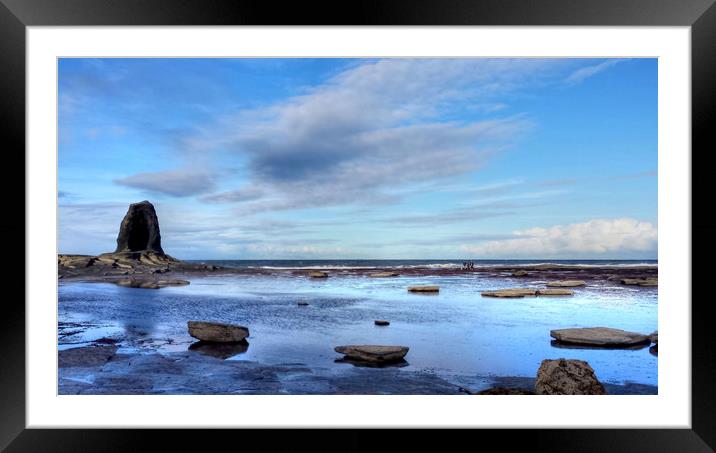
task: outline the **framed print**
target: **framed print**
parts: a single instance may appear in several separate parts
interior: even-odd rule
[[[10,163],[25,168],[25,208],[13,208],[2,228],[11,245],[25,243],[25,304],[8,304],[4,331],[3,446],[19,451],[57,448],[126,448],[138,440],[115,428],[518,428],[540,442],[559,440],[556,450],[602,451],[608,447],[641,451],[710,451],[714,444],[711,334],[705,300],[694,291],[705,277],[712,225],[695,209],[709,192],[701,173],[713,108],[716,10],[710,2],[551,2],[548,6],[519,1],[357,5],[351,17],[314,6],[277,11],[254,2],[217,2],[210,7],[178,2],[127,3],[74,1],[62,5],[5,0],[1,11],[5,70],[1,75]],[[7,179],[8,195],[18,203],[16,183]],[[194,431],[172,429],[181,443]],[[17,274],[18,259],[5,264]],[[667,339],[659,352],[658,332]]]

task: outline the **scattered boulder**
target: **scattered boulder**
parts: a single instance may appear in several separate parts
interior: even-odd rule
[[[658,356],[658,344],[655,344],[649,348],[649,351],[652,355],[657,356]]]
[[[385,320],[375,320],[374,323],[375,325],[380,326],[387,326],[391,323],[389,321]]]
[[[624,278],[619,281],[625,285],[651,286],[658,286],[658,278]]]
[[[603,395],[607,393],[602,383],[597,378],[592,368],[587,362],[579,360],[569,360],[561,358],[554,360],[543,360],[537,373],[537,379],[535,385],[535,393],[539,395]]]
[[[296,304],[299,306],[308,306],[309,304],[309,303],[304,301],[300,301]]]
[[[215,343],[234,343],[244,341],[249,335],[249,328],[242,326],[222,323],[202,321],[187,321],[189,335],[201,341]]]
[[[521,270],[513,272],[511,274],[512,277],[524,277],[529,275],[527,271]]]
[[[344,355],[349,359],[379,364],[397,362],[401,361],[405,356],[410,348],[403,346],[364,345],[347,345],[345,346],[339,346],[335,347],[335,351]]]
[[[484,297],[511,298],[521,298],[527,296],[533,296],[537,295],[537,290],[529,288],[514,288],[510,289],[505,289],[490,291],[484,291],[480,293]]]
[[[648,336],[637,333],[612,328],[600,327],[594,327],[592,328],[577,328],[559,329],[550,331],[550,336],[562,343],[616,348],[632,346],[651,342]]]
[[[570,296],[574,294],[574,291],[568,289],[558,288],[550,288],[546,289],[541,289],[537,290],[536,295],[541,296]]]
[[[517,388],[497,387],[493,387],[482,391],[470,393],[476,395],[535,395],[534,391],[527,389]]]
[[[552,287],[573,287],[584,286],[586,285],[585,281],[581,280],[565,280],[561,281],[557,281],[549,282],[545,286]]]
[[[408,287],[408,291],[411,292],[429,292],[427,293],[439,292],[439,286],[433,285],[427,285],[423,286],[414,286]]]
[[[325,272],[321,271],[312,271],[308,273],[308,276],[311,278],[327,278],[328,276],[329,275]]]
[[[399,276],[400,275],[398,272],[388,271],[386,272],[381,272],[370,274],[369,277],[374,278],[382,278]]]

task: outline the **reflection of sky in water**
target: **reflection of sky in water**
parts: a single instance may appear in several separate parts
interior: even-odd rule
[[[230,360],[254,360],[268,364],[301,363],[317,367],[348,366],[333,361],[340,356],[332,348],[341,344],[393,344],[410,346],[405,369],[430,370],[442,375],[471,375],[534,376],[542,359],[564,357],[589,361],[601,380],[612,382],[629,381],[657,385],[657,359],[645,348],[637,350],[562,349],[550,345],[549,330],[556,328],[602,326],[619,328],[648,334],[657,329],[657,289],[624,287],[612,284],[575,290],[575,296],[504,299],[481,297],[480,290],[541,285],[528,279],[504,279],[471,274],[466,276],[376,278],[337,276],[321,281],[295,276],[228,276],[193,279],[191,285],[153,290],[124,288],[108,284],[71,283],[60,285],[60,343],[80,343],[102,337],[120,335],[123,350],[186,350],[195,340],[187,335],[186,320],[210,320],[242,324],[251,328],[250,346]],[[406,287],[417,284],[438,284],[442,288],[438,295],[409,294]],[[89,325],[84,332],[62,336],[83,329],[62,324],[73,322]],[[388,319],[392,324],[387,327],[373,326],[374,319]],[[297,301],[307,301],[309,306],[297,306]]]

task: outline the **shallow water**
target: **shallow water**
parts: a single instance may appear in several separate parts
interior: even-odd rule
[[[568,349],[552,346],[549,331],[556,328],[606,326],[649,334],[657,328],[657,288],[632,288],[611,283],[575,289],[575,296],[504,299],[480,297],[481,290],[542,285],[543,281],[472,274],[445,276],[374,278],[336,274],[325,280],[286,274],[282,276],[234,275],[191,278],[191,285],[157,290],[128,288],[102,283],[62,283],[59,289],[59,348],[75,347],[103,337],[120,338],[120,351],[170,351],[185,350],[196,341],[187,334],[186,320],[209,320],[240,324],[250,327],[249,347],[210,352],[232,360],[249,360],[269,364],[299,363],[318,368],[354,366],[334,361],[342,356],[332,351],[335,346],[345,344],[390,344],[410,346],[405,370],[430,371],[453,382],[468,383],[485,376],[535,376],[542,359],[563,357],[589,361],[601,381],[620,384],[627,382],[657,385],[657,359],[646,347],[636,350]],[[440,285],[440,293],[436,295],[411,294],[405,288],[420,284]],[[376,319],[390,320],[390,326],[380,327],[373,324]],[[308,302],[309,306],[297,306],[298,301]]]

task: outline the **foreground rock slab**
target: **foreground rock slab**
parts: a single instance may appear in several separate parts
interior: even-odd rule
[[[577,328],[559,329],[550,331],[550,336],[562,343],[582,345],[586,345],[606,347],[626,347],[643,344],[652,342],[647,335],[612,328],[602,327],[594,327],[592,328]]]
[[[433,285],[426,285],[422,286],[414,286],[408,287],[408,291],[411,292],[439,292],[439,286]]]
[[[339,353],[344,354],[346,358],[354,360],[380,364],[397,362],[402,360],[408,352],[410,348],[402,346],[366,345],[348,345],[344,346],[337,346],[334,350]]]
[[[71,367],[93,367],[100,366],[106,363],[116,354],[118,347],[114,345],[94,345],[67,349],[58,351],[58,365],[60,368]]]
[[[602,383],[597,378],[592,368],[587,362],[579,360],[569,360],[561,358],[554,360],[543,360],[537,372],[537,379],[535,385],[535,393],[539,395],[603,395],[607,393]]]
[[[245,341],[249,334],[249,329],[243,326],[221,323],[202,321],[188,321],[188,330],[190,335],[195,338],[204,342],[221,343],[233,343]]]
[[[560,281],[556,281],[548,282],[545,286],[552,287],[575,287],[584,286],[586,285],[585,281],[581,280],[564,280]]]

